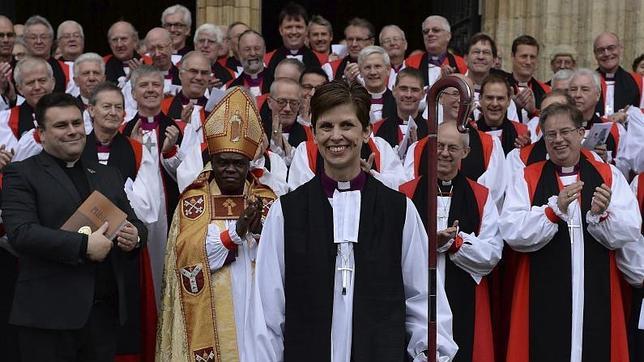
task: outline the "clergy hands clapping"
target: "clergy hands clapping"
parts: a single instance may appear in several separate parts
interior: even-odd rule
[[[447,243],[451,240],[455,238],[458,233],[459,229],[458,227],[459,221],[455,219],[452,226],[440,231],[438,231],[437,236],[437,248],[441,248]]]
[[[591,203],[591,213],[597,215],[602,215],[607,209],[610,202],[612,196],[612,192],[610,188],[605,184],[603,184],[598,187],[596,187],[593,196]]]
[[[568,210],[568,206],[576,199],[578,198],[583,186],[584,182],[582,181],[578,181],[576,182],[564,187],[560,192],[557,198],[557,206],[562,213],[567,214]]]
[[[7,166],[10,162],[14,155],[14,151],[13,149],[9,150],[6,150],[6,146],[4,145],[0,145],[0,171],[2,171],[6,165]]]
[[[375,157],[375,153],[371,153],[368,158],[367,160],[361,159],[360,161],[361,169],[365,172],[370,173],[370,172],[372,168]]]
[[[521,148],[530,144],[531,142],[531,135],[529,129],[527,134],[517,136],[514,143],[515,148]]]
[[[132,139],[142,144],[143,142],[143,133],[141,127],[141,121],[142,120],[138,119],[135,124],[131,132],[130,137]]]
[[[264,153],[269,146],[268,138],[265,133],[262,133],[262,138],[254,156],[253,161],[263,157]]]
[[[259,198],[254,200],[249,200],[249,203],[236,223],[236,228],[235,230],[242,239],[249,231],[255,234],[260,234],[262,229],[261,220],[263,206],[263,202]]]
[[[105,259],[105,258],[111,249],[113,245],[112,241],[106,238],[104,234],[108,228],[108,223],[106,222],[98,229],[92,233],[88,236],[87,247],[86,255],[89,260],[99,262]]]
[[[132,250],[136,247],[139,242],[138,230],[135,226],[128,222],[127,222],[123,228],[117,233],[117,245],[122,251],[128,252]]]
[[[456,72],[454,68],[447,64],[443,64],[442,66],[441,64],[441,77],[445,77]]]
[[[348,63],[346,67],[345,66],[344,75],[345,79],[349,82],[354,82],[359,74],[359,68],[357,63]]]
[[[165,133],[165,138],[163,143],[162,152],[167,152],[174,147],[178,139],[179,134],[180,132],[178,128],[176,126],[172,125],[172,126],[167,127]]]
[[[536,111],[536,106],[534,94],[530,88],[526,87],[522,87],[519,91],[514,98],[515,103],[520,107],[527,110],[528,112],[533,113]]]
[[[194,104],[191,102],[184,106],[181,112],[181,120],[187,124],[191,123],[193,108],[194,110]]]
[[[608,157],[607,150],[607,145],[605,144],[598,144],[594,147],[593,151],[605,162],[607,162],[607,155]]]

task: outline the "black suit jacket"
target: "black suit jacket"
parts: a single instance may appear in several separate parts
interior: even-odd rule
[[[79,329],[86,323],[94,302],[96,263],[86,260],[80,251],[88,236],[79,233],[60,230],[61,226],[75,211],[83,201],[72,182],[53,157],[44,152],[23,161],[10,164],[4,170],[2,203],[3,219],[10,243],[20,255],[19,259],[20,267],[10,319],[10,323],[21,326],[48,329]],[[128,215],[128,219],[138,230],[142,242],[147,241],[147,230],[131,208],[123,189],[123,179],[118,170],[82,159],[82,165],[91,191],[98,190]],[[123,324],[127,317],[125,305],[127,298],[124,282],[123,264],[126,258],[136,257],[138,249],[126,254],[118,246],[109,251],[118,293],[119,320]]]

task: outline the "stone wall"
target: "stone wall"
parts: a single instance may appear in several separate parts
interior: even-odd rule
[[[579,67],[596,68],[592,45],[594,38],[603,31],[614,31],[620,38],[624,46],[622,65],[625,69],[630,70],[633,59],[644,52],[644,17],[641,12],[644,8],[644,0],[481,0],[482,12],[482,30],[495,38],[499,48],[503,50],[503,68],[509,71],[511,67],[510,53],[512,40],[522,34],[532,35],[542,44],[537,75],[540,80],[549,80],[552,75],[549,62],[551,49],[558,44],[568,44],[578,50],[577,63]]]
[[[252,28],[256,30],[261,30],[261,0],[197,0],[196,11],[197,27],[206,22],[212,23],[218,25],[228,25],[236,21],[241,21],[247,24]]]

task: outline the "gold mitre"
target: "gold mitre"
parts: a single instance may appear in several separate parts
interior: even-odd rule
[[[229,89],[210,114],[205,123],[205,133],[208,145],[210,155],[226,152],[233,152],[243,154],[252,160],[261,141],[263,130],[258,111],[253,97],[240,87],[234,87]]]

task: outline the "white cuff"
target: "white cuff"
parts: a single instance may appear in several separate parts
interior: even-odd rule
[[[441,253],[446,253],[450,248],[454,242],[456,240],[453,238],[452,237],[449,241],[442,246],[437,248],[437,251]]]
[[[609,212],[605,211],[601,214],[595,214],[593,213],[589,210],[586,215],[586,219],[588,224],[592,224],[596,225],[597,224],[604,219],[608,217],[608,213]]]
[[[236,245],[242,245],[244,240],[237,234],[236,229],[236,222],[238,221],[231,221],[229,224],[228,228],[228,232],[231,239]]]
[[[563,221],[567,223],[569,221],[569,217],[567,213],[563,213],[558,207],[557,200],[558,200],[558,196],[557,196],[552,195],[548,200],[548,204],[547,206],[551,208],[556,215]]]

